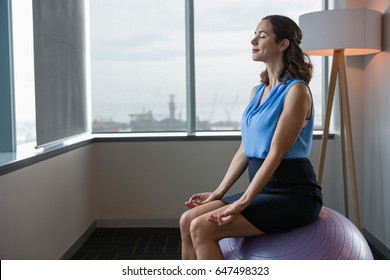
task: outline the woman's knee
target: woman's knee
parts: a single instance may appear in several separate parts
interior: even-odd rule
[[[196,219],[214,210],[219,208],[224,205],[221,201],[216,201],[206,204],[189,209],[182,214],[180,218],[180,228],[183,230],[190,230],[191,223]],[[208,222],[206,218],[203,219],[207,222]]]
[[[191,215],[191,210],[192,209],[188,210],[181,215],[179,224],[182,231],[185,230],[189,230],[190,226],[191,223],[193,218],[194,218],[192,214]]]
[[[193,241],[194,242],[200,241],[209,238],[213,238],[213,227],[215,227],[215,225],[207,220],[205,216],[201,216],[196,218],[195,218],[191,221],[189,229],[190,234]]]

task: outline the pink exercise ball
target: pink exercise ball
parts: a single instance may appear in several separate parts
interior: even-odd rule
[[[223,239],[219,242],[225,259],[234,260],[240,259],[247,260],[349,260],[373,260],[373,256],[367,242],[361,233],[351,221],[336,211],[326,207],[323,207],[317,220],[307,225],[285,232],[265,234],[261,236],[248,238],[227,238]]]

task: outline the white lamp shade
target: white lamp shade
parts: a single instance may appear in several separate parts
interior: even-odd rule
[[[301,47],[304,52],[310,55],[331,56],[334,50],[344,50],[345,55],[363,55],[376,53],[381,51],[381,13],[373,10],[359,9],[336,9],[310,13],[299,16],[299,23],[303,36]]]

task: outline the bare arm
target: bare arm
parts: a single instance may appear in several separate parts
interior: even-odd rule
[[[240,177],[244,172],[246,169],[248,165],[248,158],[244,155],[243,148],[242,144],[241,144],[234,156],[224,177],[217,189],[213,193],[217,194],[220,199],[222,197]]]
[[[264,187],[271,177],[288,151],[296,141],[304,124],[306,119],[311,115],[311,96],[308,89],[305,85],[299,83],[292,87],[286,98],[283,111],[281,115],[273,137],[269,153],[264,162],[258,171],[242,197],[223,212],[212,218],[211,220],[221,225],[229,222],[229,220],[242,211]]]

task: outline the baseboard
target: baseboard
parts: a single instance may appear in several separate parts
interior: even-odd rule
[[[385,259],[390,259],[390,249],[385,246],[385,245],[369,232],[365,229],[363,228],[361,231],[361,232],[367,241],[370,245],[370,246],[374,247],[376,251],[380,253],[384,258]]]
[[[179,227],[179,220],[177,219],[100,219],[96,221],[97,228],[102,228],[145,228],[166,227]]]
[[[79,238],[75,241],[63,255],[60,259],[61,260],[69,260],[80,248],[84,243],[90,236],[97,226],[97,222],[95,220]]]

